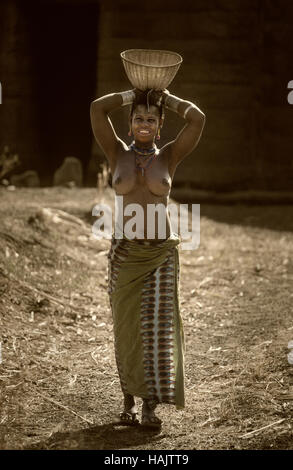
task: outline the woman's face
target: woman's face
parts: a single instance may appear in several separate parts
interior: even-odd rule
[[[143,143],[153,142],[157,135],[158,129],[162,122],[160,119],[158,107],[154,106],[149,106],[149,112],[145,105],[137,105],[133,113],[131,124],[133,134],[135,141],[139,141]]]

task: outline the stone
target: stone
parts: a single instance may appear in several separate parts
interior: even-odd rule
[[[82,186],[83,174],[81,161],[75,157],[65,157],[64,161],[60,167],[55,171],[53,179],[53,186],[74,186],[74,185],[78,186]]]
[[[10,182],[13,186],[18,187],[39,187],[40,185],[40,180],[39,176],[37,172],[33,170],[28,170],[23,173],[19,174],[15,174],[10,177]]]

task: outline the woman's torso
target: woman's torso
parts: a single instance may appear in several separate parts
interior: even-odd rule
[[[121,150],[117,155],[115,165],[111,164],[112,180],[112,185],[117,196],[122,196],[119,200],[121,210],[119,214],[115,214],[116,220],[120,220],[123,225],[123,231],[127,237],[127,229],[136,232],[135,238],[161,240],[169,237],[171,233],[171,226],[167,208],[169,196],[171,189],[172,179],[168,169],[168,156],[166,151],[160,150],[150,167],[144,170],[143,175],[141,169],[136,168],[135,152],[131,150]],[[152,204],[161,204],[159,215],[154,217],[152,214]],[[125,211],[130,203],[139,205],[132,208],[135,212],[129,212],[130,215],[125,215]],[[136,225],[132,228],[126,223],[135,217]],[[166,232],[162,229],[166,226]],[[120,213],[123,209],[123,215]],[[160,224],[161,233],[159,230]]]

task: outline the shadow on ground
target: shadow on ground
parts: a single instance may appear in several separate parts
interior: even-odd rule
[[[166,436],[156,431],[146,430],[139,426],[121,426],[111,422],[110,424],[95,426],[73,432],[58,432],[52,435],[48,439],[29,446],[26,446],[24,450],[60,450],[64,449],[68,450],[72,449],[79,450],[114,450],[132,448],[150,443],[158,442]]]

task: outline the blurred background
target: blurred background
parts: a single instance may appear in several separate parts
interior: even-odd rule
[[[293,106],[288,103],[288,82],[293,79],[293,2],[288,0],[168,0],[139,2],[131,0],[44,0],[34,1],[2,0],[0,4],[0,81],[2,85],[2,103],[0,107],[0,150],[2,169],[0,176],[11,184],[29,186],[50,186],[61,182],[60,171],[72,173],[72,178],[78,186],[96,186],[98,173],[105,158],[95,141],[91,129],[89,111],[91,101],[104,94],[126,90],[132,87],[127,78],[120,57],[120,51],[135,48],[163,49],[175,51],[182,55],[184,61],[168,91],[182,98],[193,101],[206,115],[206,124],[199,146],[178,167],[173,183],[174,189],[187,188],[210,191],[261,190],[266,191],[291,191],[293,175]],[[167,110],[165,124],[162,130],[160,145],[172,140],[184,125],[183,119]],[[118,135],[129,144],[128,129],[128,106],[111,113],[111,117]]]

